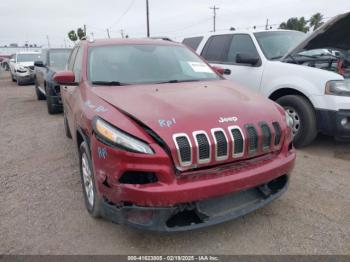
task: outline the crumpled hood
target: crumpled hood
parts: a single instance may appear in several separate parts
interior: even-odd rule
[[[328,22],[323,25],[310,35],[302,42],[296,47],[289,52],[281,59],[283,60],[290,55],[296,54],[305,51],[316,49],[324,49],[331,48],[343,50],[350,50],[350,12],[348,12],[337,16]]]
[[[16,67],[22,66],[25,67],[34,66],[34,62],[17,62],[16,65]]]
[[[261,121],[277,121],[281,119],[281,113],[275,103],[242,87],[236,87],[232,82],[225,80],[220,80],[216,81],[194,82],[175,84],[147,85],[107,87],[97,87],[93,88],[93,92],[110,104],[127,114],[132,116],[146,125],[159,135],[165,141],[170,145],[173,133],[186,133],[190,135],[193,131],[202,130],[209,132],[211,128],[219,127],[224,128],[231,125],[238,125],[243,126],[248,123],[257,123]],[[237,118],[236,121],[219,122],[220,118]]]

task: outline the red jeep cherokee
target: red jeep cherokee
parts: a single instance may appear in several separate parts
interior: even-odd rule
[[[64,119],[67,136],[71,136],[78,147],[83,190],[87,209],[93,217],[101,216],[118,223],[131,225],[140,228],[159,231],[178,231],[198,228],[223,222],[244,215],[265,205],[278,197],[286,191],[290,175],[295,159],[295,152],[292,145],[290,122],[282,108],[275,103],[239,87],[224,79],[196,54],[181,44],[162,40],[98,40],[94,41],[81,41],[72,51],[67,71],[56,73],[54,80],[61,84],[64,109]]]

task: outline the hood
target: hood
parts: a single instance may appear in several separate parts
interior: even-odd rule
[[[283,113],[275,103],[261,96],[246,90],[242,87],[236,87],[232,82],[225,80],[217,80],[219,81],[192,82],[173,84],[149,85],[122,86],[112,87],[96,87],[92,89],[94,93],[107,102],[121,111],[143,123],[155,132],[161,139],[167,143],[172,152],[176,155],[173,151],[176,147],[173,137],[174,134],[184,133],[193,139],[193,132],[198,131],[204,131],[209,135],[213,128],[221,128],[225,130],[230,126],[238,126],[243,129],[248,124],[253,124],[257,126],[263,121],[270,123],[274,121],[280,122]],[[196,144],[192,140],[192,145]]]
[[[316,30],[303,41],[296,47],[287,53],[282,60],[286,58],[290,55],[296,54],[305,51],[317,49],[325,49],[330,48],[343,50],[350,51],[350,12],[348,12],[337,16],[326,23]]]
[[[25,67],[34,66],[34,62],[19,62],[15,64],[17,65],[15,66],[21,66]]]

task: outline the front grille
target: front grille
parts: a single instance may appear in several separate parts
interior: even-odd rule
[[[281,128],[278,122],[274,122],[272,123],[275,133],[275,140],[274,142],[275,146],[280,144],[281,138]]]
[[[205,132],[201,132],[194,135],[195,139],[196,139],[197,149],[198,158],[199,162],[204,162],[202,161],[210,160],[210,144],[207,136]]]
[[[237,128],[232,128],[231,131],[232,136],[233,140],[233,153],[234,155],[238,155],[243,154],[244,150],[244,140],[241,130]]]
[[[262,146],[263,150],[268,150],[270,148],[271,144],[271,139],[272,137],[271,132],[269,126],[265,123],[263,123],[259,126],[261,127],[262,137]]]
[[[247,128],[246,129],[248,134],[248,147],[249,153],[254,153],[258,148],[258,135],[256,130],[253,126],[249,125],[245,127]]]
[[[225,134],[223,130],[213,130],[214,140],[215,138],[216,152],[216,156],[217,160],[219,160],[224,159],[228,157],[228,142]]]
[[[185,133],[174,134],[173,137],[176,147],[177,158],[179,161],[179,169],[184,170],[186,166],[188,169],[197,167],[197,165],[208,163],[214,164],[219,161],[231,160],[239,158],[250,158],[252,155],[257,156],[260,154],[265,154],[270,151],[277,150],[276,146],[281,144],[282,136],[283,135],[281,127],[277,121],[272,123],[262,122],[258,124],[251,123],[244,126],[244,128],[237,126],[231,126],[224,130],[223,128],[212,128],[209,133],[202,131],[193,131],[191,138]],[[193,144],[195,148],[191,148]]]
[[[192,150],[190,142],[187,136],[181,135],[183,136],[177,136],[175,139],[178,149],[179,154],[179,158],[183,165],[185,165],[192,162]]]

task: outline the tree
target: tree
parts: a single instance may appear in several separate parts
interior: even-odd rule
[[[322,21],[324,18],[324,17],[321,13],[317,13],[312,16],[311,17],[309,21],[310,22],[310,26],[314,28],[312,29],[315,30],[320,27],[323,23]]]
[[[84,31],[82,28],[78,28],[77,30],[77,34],[80,40],[86,36],[85,32]]]
[[[299,18],[295,17],[288,19],[287,22],[285,22],[281,23],[279,28],[282,29],[295,30],[300,31],[305,33],[309,31],[309,27],[307,26],[308,22],[304,17]]]
[[[68,38],[72,41],[74,42],[78,40],[78,38],[76,32],[73,30],[71,30],[68,34]]]

